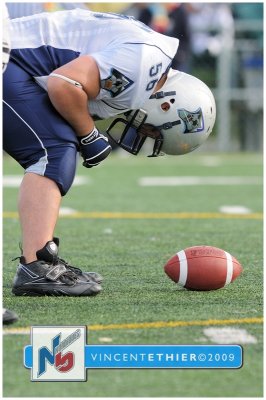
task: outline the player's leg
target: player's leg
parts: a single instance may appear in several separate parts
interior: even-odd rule
[[[18,205],[22,234],[23,255],[28,263],[36,259],[36,252],[53,238],[61,200],[61,196],[67,193],[74,179],[76,167],[76,158],[77,152],[75,135],[71,128],[60,117],[51,105],[45,91],[36,84],[28,74],[16,65],[10,62],[4,77],[4,104],[3,109],[4,131],[3,142],[5,150],[20,163],[25,170],[25,174],[20,188]]]
[[[57,220],[61,196],[67,193],[73,181],[75,173],[77,151],[75,134],[72,130],[52,107],[47,95],[26,73],[17,66],[10,63],[6,72],[4,87],[5,96],[3,109],[4,131],[4,149],[23,166],[26,172],[20,191],[19,202],[19,210],[22,233],[23,253],[15,280],[13,292],[19,295],[25,294],[34,295],[52,294],[57,295],[89,295],[98,293],[101,288],[90,275],[82,274],[80,270],[72,267],[58,258],[58,242],[53,239],[55,225]]]
[[[29,263],[36,260],[36,252],[44,246],[44,244],[53,239],[61,201],[61,195],[58,187],[56,183],[50,179],[34,173],[26,173],[24,177],[20,188],[18,206],[23,242],[22,241],[23,253],[27,263]]]

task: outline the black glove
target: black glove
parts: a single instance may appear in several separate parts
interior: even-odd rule
[[[98,165],[101,162],[109,155],[112,149],[108,142],[108,138],[103,135],[99,133],[96,127],[87,135],[78,138],[80,145],[80,151],[83,158],[84,159],[83,166],[87,168],[91,168]]]

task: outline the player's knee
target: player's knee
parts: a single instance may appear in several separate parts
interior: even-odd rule
[[[77,156],[78,154],[75,146],[71,147],[67,147],[66,151],[65,151],[60,160],[60,163],[57,164],[57,169],[55,177],[55,182],[56,182],[58,186],[62,196],[63,196],[68,192],[72,185],[75,176],[77,164]]]
[[[53,180],[57,185],[59,189],[62,196],[63,196],[68,192],[71,187],[75,177],[77,162],[77,156],[78,154],[75,144],[66,146],[63,145],[59,148],[54,148],[53,150],[49,150],[48,155],[48,163],[45,170],[44,176],[45,176]]]
[[[74,176],[73,175],[65,174],[61,174],[61,176],[58,176],[55,181],[59,189],[62,196],[66,195],[70,188],[71,188],[74,178]]]

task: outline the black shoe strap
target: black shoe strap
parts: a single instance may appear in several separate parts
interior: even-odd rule
[[[52,281],[56,281],[59,277],[66,273],[67,271],[66,267],[62,264],[58,264],[54,266],[53,266],[46,275],[46,278]]]

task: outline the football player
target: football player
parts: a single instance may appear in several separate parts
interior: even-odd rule
[[[83,272],[79,269],[71,266],[58,256],[59,241],[54,235],[61,199],[71,187],[76,172],[76,158],[79,151],[83,159],[83,164],[87,169],[97,166],[111,153],[111,147],[106,136],[98,131],[94,121],[122,114],[108,129],[108,136],[113,137],[114,126],[123,124],[122,134],[113,138],[118,145],[132,154],[138,154],[147,137],[152,137],[154,144],[151,156],[155,157],[162,154],[183,154],[196,148],[207,138],[213,127],[215,119],[215,103],[209,88],[198,79],[170,68],[178,47],[178,39],[167,37],[153,31],[145,25],[129,17],[113,14],[98,13],[78,9],[51,13],[44,13],[11,21],[12,44],[11,59],[4,77],[4,148],[26,170],[19,192],[19,214],[22,232],[22,253],[12,289],[15,295],[50,295],[87,296],[100,293],[102,277],[95,272]]]
[[[9,61],[9,57],[11,45],[10,46],[9,24],[9,18],[8,11],[6,6],[3,2],[1,6],[2,10],[2,71],[3,73],[6,69],[7,65]],[[8,309],[4,308],[2,310],[2,320],[3,324],[10,324],[17,321],[18,317],[16,313]]]

